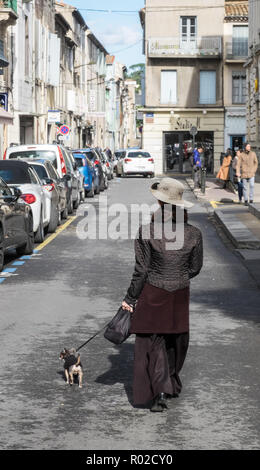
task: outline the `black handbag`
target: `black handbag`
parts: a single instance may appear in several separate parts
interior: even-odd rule
[[[124,310],[121,306],[118,311],[111,321],[108,325],[104,333],[104,337],[111,342],[118,345],[124,342],[130,335],[130,330],[132,313],[127,310]]]

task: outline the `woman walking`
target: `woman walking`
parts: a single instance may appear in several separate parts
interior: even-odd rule
[[[239,203],[242,203],[243,191],[243,184],[240,177],[239,172],[239,161],[242,151],[240,148],[239,150],[237,150],[236,154],[232,162],[232,166],[235,173],[235,182],[237,185],[238,195],[239,199]]]
[[[222,189],[226,188],[229,180],[229,170],[232,160],[232,151],[231,149],[227,149],[226,153],[219,171],[217,175],[216,174],[216,178],[221,180],[223,181],[223,185]]]
[[[167,408],[167,398],[178,396],[182,389],[182,385],[179,375],[187,353],[189,341],[189,290],[190,280],[200,272],[202,266],[203,252],[201,231],[188,223],[187,209],[193,205],[182,199],[184,187],[179,181],[171,178],[163,178],[160,182],[154,183],[151,188],[151,192],[157,199],[159,203],[159,208],[154,215],[149,226],[149,236],[144,238],[145,226],[140,226],[139,235],[135,242],[136,263],[131,283],[126,296],[122,304],[122,308],[132,311],[137,301],[133,315],[131,327],[131,332],[136,334],[135,346],[133,391],[134,405],[148,404],[152,400],[151,411],[160,412]],[[177,211],[184,210],[183,243],[181,248],[169,249],[169,242],[174,241],[174,234],[178,228],[176,220]],[[161,220],[162,236],[158,237],[156,233],[158,229],[158,220]],[[169,222],[173,234],[171,239],[165,229]]]

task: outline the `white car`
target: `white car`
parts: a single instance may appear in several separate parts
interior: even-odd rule
[[[0,177],[7,183],[9,187],[17,187],[21,190],[22,194],[20,197],[31,207],[33,216],[33,224],[34,238],[36,243],[42,243],[45,235],[44,230],[49,224],[50,220],[50,215],[48,212],[48,197],[47,193],[43,188],[40,180],[36,172],[27,162],[15,160],[8,160],[6,161],[0,161]]]
[[[124,177],[130,175],[142,175],[145,177],[150,176],[151,178],[154,177],[154,160],[150,154],[150,153],[144,150],[140,149],[128,149],[125,153],[124,157],[120,159],[117,163],[117,176],[122,176]]]

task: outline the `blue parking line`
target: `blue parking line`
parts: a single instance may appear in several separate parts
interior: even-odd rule
[[[16,261],[11,265],[14,266],[21,266],[25,264],[25,262],[23,261]]]
[[[6,268],[6,269],[1,272],[3,273],[14,273],[16,270],[16,268]]]
[[[39,253],[38,252],[38,250],[36,249],[32,252],[35,254]]]
[[[7,278],[0,278],[0,284],[2,284],[6,279]]]
[[[30,255],[27,255],[23,256],[19,259],[22,260],[30,260],[31,258],[31,256]]]

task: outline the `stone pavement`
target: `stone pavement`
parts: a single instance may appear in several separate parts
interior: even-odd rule
[[[206,183],[206,190],[204,195],[199,189],[194,190],[194,184],[191,177],[186,178],[186,181],[193,192],[198,201],[203,203],[214,216],[216,223],[222,230],[231,242],[240,257],[259,287],[260,287],[260,190],[260,176],[256,177],[254,196],[254,202],[247,207],[243,204],[239,204],[237,192],[231,189],[223,189],[216,178],[208,177]]]

